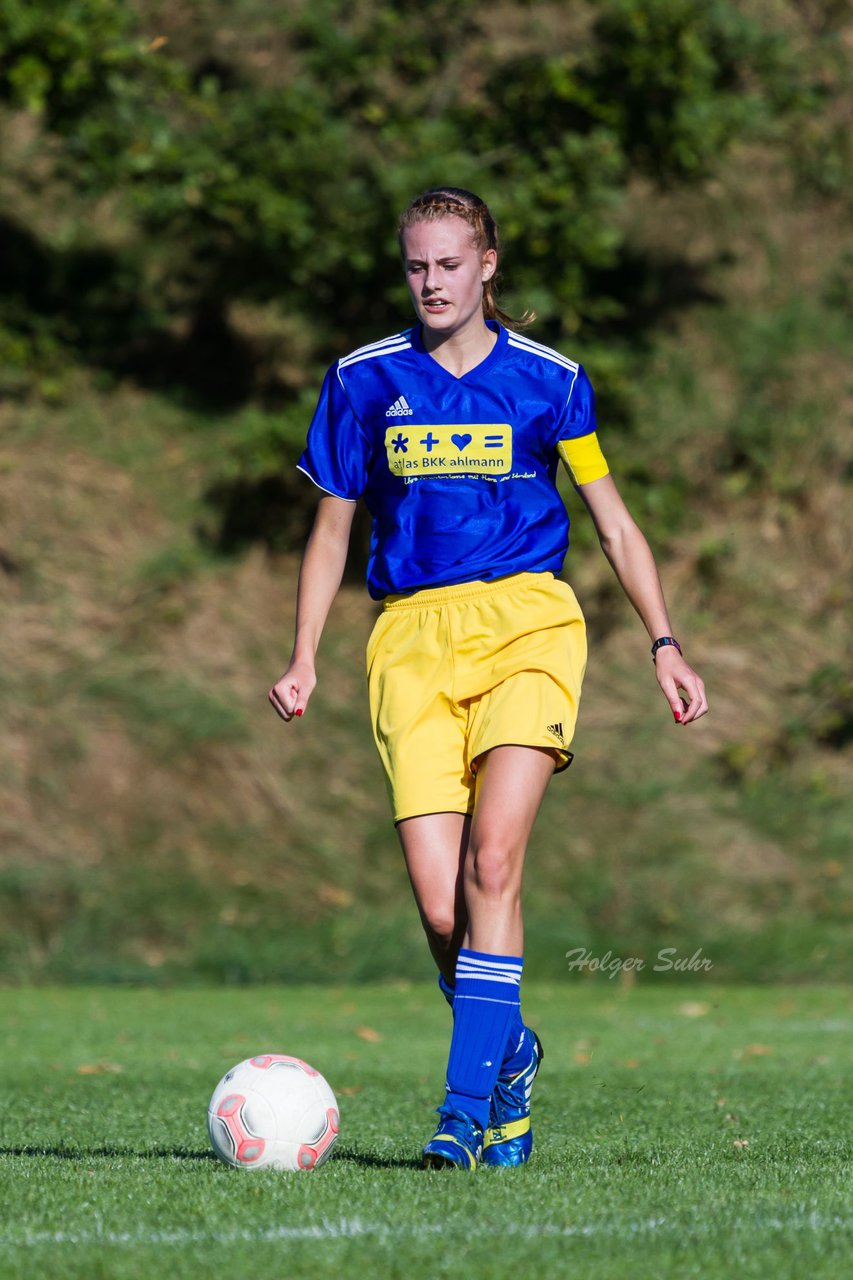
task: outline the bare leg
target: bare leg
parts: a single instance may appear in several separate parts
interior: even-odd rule
[[[478,773],[476,799],[464,867],[464,889],[469,923],[462,944],[466,948],[490,954],[519,956],[523,954],[523,927],[521,909],[521,891],[524,861],[529,837],[546,789],[555,767],[555,757],[547,750],[520,746],[500,746],[491,750],[482,758]]]
[[[556,762],[551,752],[529,747],[507,746],[494,748],[481,759],[472,821],[464,859],[463,880],[468,923],[463,940],[465,960],[456,976],[453,1006],[454,1022],[446,1075],[446,1096],[437,1133],[423,1150],[428,1167],[449,1164],[473,1168],[481,1155],[483,1138],[494,1116],[501,1118],[493,1092],[503,1063],[519,1052],[525,1036],[519,1001],[523,945],[521,888],[526,846],[544,793]],[[502,1145],[500,1163],[524,1163],[530,1151],[527,1091],[538,1066],[538,1055],[526,1063],[527,1075],[520,1083],[520,1101],[509,1121],[519,1120],[511,1132],[497,1134],[500,1145],[509,1136],[516,1144],[509,1152]]]
[[[467,850],[471,819],[460,813],[442,812],[405,819],[396,825],[413,891],[431,952],[438,968],[447,982],[453,985],[458,952],[468,923],[463,882],[463,866]]]

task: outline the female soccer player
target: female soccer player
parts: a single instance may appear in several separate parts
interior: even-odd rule
[[[707,712],[703,685],[674,640],[654,558],[616,489],[597,440],[593,391],[577,362],[514,331],[494,299],[499,246],[496,225],[485,203],[470,192],[450,187],[427,191],[412,202],[400,221],[400,246],[417,324],[347,355],[328,371],[299,466],[323,492],[300,570],[294,647],[289,667],[268,696],[285,722],[303,714],[315,685],[315,653],[344,568],[355,504],[363,496],[373,518],[367,588],[384,607],[367,645],[367,668],[374,736],[386,771],[398,836],[442,990],[453,1011],[453,1030],[439,1128],[423,1150],[428,1168],[523,1164],[531,1154],[530,1091],[542,1057],[541,1043],[522,1021],[519,996],[523,946],[520,884],[528,839],[550,777],[568,766],[586,657],[584,621],[573,592],[559,577],[567,547],[569,520],[554,480],[562,458],[592,517],[604,552],[649,633],[658,682],[677,723],[684,726]]]

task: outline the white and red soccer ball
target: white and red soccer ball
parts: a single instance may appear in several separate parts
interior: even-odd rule
[[[306,1171],[316,1168],[328,1158],[338,1136],[339,1114],[336,1098],[329,1084],[319,1072],[301,1059],[279,1054],[264,1054],[245,1060],[229,1070],[215,1088],[208,1109],[208,1130],[214,1150],[223,1161],[237,1168]]]

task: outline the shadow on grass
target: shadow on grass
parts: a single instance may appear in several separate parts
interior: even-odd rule
[[[106,1146],[91,1148],[79,1148],[55,1146],[26,1145],[0,1147],[0,1156],[41,1157],[50,1157],[59,1159],[84,1161],[95,1158],[130,1157],[145,1159],[172,1159],[192,1161],[216,1161],[217,1158],[212,1151],[201,1151],[184,1148],[153,1148],[146,1150],[138,1150],[130,1147]]]
[[[107,1146],[88,1148],[34,1145],[25,1145],[0,1147],[0,1156],[31,1157],[47,1157],[72,1161],[86,1161],[91,1159],[125,1157],[141,1159],[170,1159],[187,1161],[219,1163],[216,1155],[211,1151],[164,1147],[139,1150],[131,1147]],[[331,1158],[336,1162],[344,1162],[365,1168],[418,1169],[422,1168],[420,1160],[378,1156],[350,1148],[336,1148]]]
[[[418,1159],[411,1159],[381,1156],[360,1151],[356,1149],[337,1146],[329,1159],[335,1163],[344,1162],[366,1168],[411,1169],[422,1169],[422,1162]]]

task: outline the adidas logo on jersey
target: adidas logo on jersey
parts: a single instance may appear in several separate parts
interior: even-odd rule
[[[409,406],[405,397],[401,395],[386,411],[386,418],[409,416],[413,415],[413,410]]]

